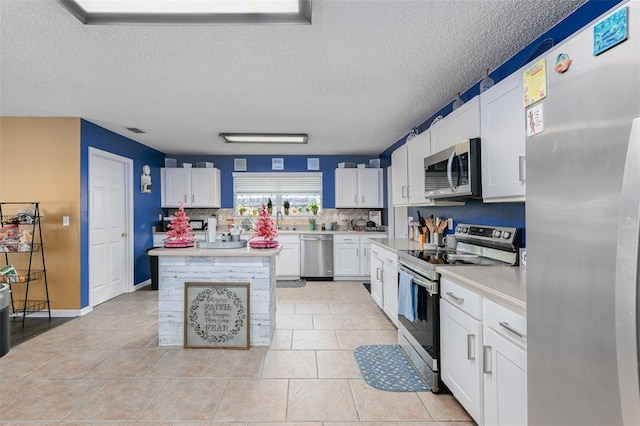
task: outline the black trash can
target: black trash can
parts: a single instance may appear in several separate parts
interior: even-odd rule
[[[6,355],[10,349],[10,335],[9,312],[10,287],[5,284],[0,284],[0,357]]]
[[[149,251],[154,249],[158,247],[152,247],[147,250],[147,254],[149,258],[150,265],[151,285],[151,290],[158,290],[158,256],[154,256],[148,255]]]

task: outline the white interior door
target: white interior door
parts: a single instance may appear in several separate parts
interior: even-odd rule
[[[92,307],[111,299],[131,289],[132,280],[131,259],[133,235],[129,236],[132,227],[130,194],[132,167],[132,160],[91,148],[89,166],[89,225],[90,235],[89,239],[90,251],[89,255],[90,303]]]

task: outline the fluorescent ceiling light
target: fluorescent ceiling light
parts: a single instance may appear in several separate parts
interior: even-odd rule
[[[57,0],[84,24],[190,24],[194,25],[205,24],[310,24],[311,14],[311,0]]]
[[[258,134],[240,133],[236,134],[228,133],[220,133],[219,136],[225,143],[249,143],[296,144],[306,144],[309,136],[305,134],[270,134],[266,133]]]

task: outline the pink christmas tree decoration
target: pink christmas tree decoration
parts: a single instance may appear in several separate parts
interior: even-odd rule
[[[254,231],[253,238],[260,237],[263,239],[259,240],[253,240],[249,242],[251,248],[274,248],[278,246],[278,242],[275,240],[277,237],[277,233],[273,222],[263,202],[261,211],[254,227]]]
[[[185,211],[184,212],[183,202],[180,202],[179,210],[176,212],[175,216],[172,216],[171,223],[167,232],[167,238],[164,243],[165,247],[170,247],[174,248],[178,247],[193,247],[195,240],[195,234],[192,233],[192,229],[190,226],[190,220]]]

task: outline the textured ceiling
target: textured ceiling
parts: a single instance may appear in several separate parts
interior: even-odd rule
[[[508,0],[430,1],[312,0],[312,26],[84,26],[54,0],[0,0],[0,116],[80,117],[168,154],[257,154],[272,155],[379,154],[452,100],[455,93],[477,84],[485,67],[496,68],[586,1],[582,0]],[[308,132],[308,146],[277,145],[265,146],[224,144],[217,136],[220,132]],[[125,128],[134,126],[147,132],[138,136]]]

